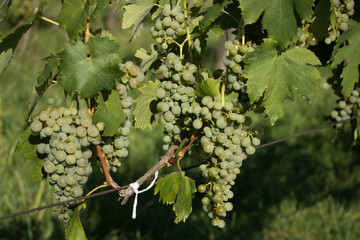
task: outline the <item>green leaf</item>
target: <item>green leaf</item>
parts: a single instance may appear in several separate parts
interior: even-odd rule
[[[87,240],[83,227],[80,220],[79,213],[81,209],[81,205],[74,209],[73,215],[70,220],[66,228],[65,233],[65,239],[68,240]]]
[[[136,104],[136,106],[134,110],[135,128],[142,129],[144,129],[148,127],[151,128],[153,114],[151,110],[151,103],[152,101],[157,99],[156,94],[156,90],[161,86],[161,82],[157,80],[154,82],[150,81],[146,84],[143,85],[139,90],[142,94],[135,100]]]
[[[314,15],[315,19],[313,23],[310,25],[309,30],[312,33],[317,36],[319,40],[323,39],[324,37],[328,36],[328,29],[330,21],[330,9],[331,5],[329,0],[320,0],[316,7],[314,11]]]
[[[201,29],[203,29],[211,25],[215,20],[217,18],[222,14],[225,12],[223,12],[225,8],[225,7],[231,3],[233,1],[229,0],[225,0],[220,3],[213,4],[208,10],[206,14],[204,16],[200,24]]]
[[[335,45],[332,57],[333,61],[331,65],[334,69],[339,64],[346,60],[346,63],[344,67],[341,75],[342,81],[342,93],[345,98],[348,98],[355,85],[359,80],[359,75],[360,53],[359,51],[360,47],[360,23],[350,20],[349,23],[349,29],[342,34],[339,38],[336,45]],[[344,41],[349,42],[344,47],[343,44]]]
[[[150,53],[145,50],[146,49],[140,48],[140,49],[136,51],[135,56],[136,57],[141,59],[142,61],[140,65],[140,67],[141,71],[146,72],[157,59],[158,57],[158,53],[154,48],[155,45],[156,47],[156,44],[152,44],[151,47],[151,51]]]
[[[16,48],[22,36],[30,29],[34,22],[39,17],[38,12],[41,11],[46,4],[46,2],[40,2],[39,6],[38,7],[38,11],[25,20],[22,24],[14,27],[7,33],[3,36],[0,37],[1,42],[0,43],[0,76],[8,66],[14,54]]]
[[[86,20],[89,19],[90,15],[90,1],[86,1],[82,0],[64,0],[63,3],[59,16],[59,18],[60,26],[66,30],[68,34],[68,35],[71,40],[76,39],[78,33],[84,32],[85,28]]]
[[[313,0],[302,0],[304,1],[294,0],[243,0],[239,2],[245,24],[250,24],[255,23],[263,14],[262,23],[264,28],[268,31],[269,37],[278,41],[281,47],[284,48],[297,36],[297,17],[310,21],[312,16],[312,12]]]
[[[239,94],[235,92],[231,92],[230,94],[225,96],[225,102],[229,102],[236,103],[238,102],[238,98]]]
[[[114,86],[115,80],[120,78],[124,74],[120,71],[119,64],[121,59],[118,54],[119,46],[116,42],[103,34],[101,36],[97,35],[89,39],[88,44],[88,48],[90,55],[89,59],[87,56],[85,44],[80,41],[76,42],[74,45],[70,44],[66,45],[64,50],[60,55],[61,59],[60,66],[60,72],[62,76],[61,84],[62,84],[66,92],[71,94],[75,92],[79,93],[80,96],[84,98],[95,98],[101,90],[111,90]]]
[[[320,65],[320,62],[313,52],[304,48],[293,48],[278,55],[276,42],[269,39],[265,39],[264,44],[246,57],[245,62],[250,65],[245,69],[244,76],[249,79],[246,84],[251,103],[264,96],[264,100],[263,105],[267,114],[270,116],[272,124],[283,115],[283,110],[282,105],[285,100],[289,99],[293,100],[296,92],[307,99],[311,99],[314,95],[317,84],[316,80],[321,78],[319,72],[313,65]]]
[[[203,81],[196,86],[195,95],[197,95],[199,97],[211,96],[214,97],[220,97],[220,83],[218,80],[211,78],[206,79],[208,80]]]
[[[196,191],[195,181],[185,176],[184,172],[176,172],[170,174],[163,178],[161,178],[156,182],[155,195],[159,192],[160,196],[158,201],[162,201],[165,204],[174,204],[173,209],[176,215],[175,223],[182,221],[186,222],[185,221],[188,217],[192,210],[192,199],[193,195]]]
[[[36,144],[40,142],[40,138],[30,135],[30,131],[27,127],[25,130],[20,133],[17,140],[16,151],[17,151],[21,152],[24,156],[25,159],[28,159],[35,162],[36,166],[29,172],[29,180],[33,182],[39,183],[42,179],[43,178],[42,169],[42,160],[38,157],[36,148]]]
[[[111,4],[111,1],[109,0],[91,0],[91,4],[95,4],[96,6],[94,12],[93,11],[93,16],[96,17],[102,15],[108,8]]]
[[[124,29],[128,28],[134,25],[131,39],[132,39],[138,34],[141,27],[144,19],[150,11],[154,5],[153,0],[137,0],[133,1],[128,5],[124,7],[125,11],[123,16],[122,27]]]
[[[2,21],[4,17],[7,13],[10,6],[12,2],[12,0],[0,0],[0,22]]]
[[[111,94],[110,94],[108,99],[105,103],[103,96],[100,94],[98,101],[98,106],[97,110],[93,116],[93,123],[104,122],[105,124],[105,128],[102,134],[104,136],[113,136],[117,133],[118,129],[121,125],[125,123],[126,118],[123,112],[122,107],[121,101],[119,95],[119,94],[116,90],[112,90]]]
[[[37,84],[35,87],[36,92],[32,97],[29,104],[28,108],[28,112],[25,118],[26,125],[32,113],[41,97],[45,92],[52,83],[53,85],[53,79],[57,73],[59,63],[58,59],[55,58],[46,63],[43,69],[40,73],[37,79]]]

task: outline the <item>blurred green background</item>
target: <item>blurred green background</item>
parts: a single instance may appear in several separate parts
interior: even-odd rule
[[[260,149],[244,162],[234,190],[235,196],[233,200],[234,210],[226,219],[227,225],[224,229],[213,228],[200,203],[201,195],[197,194],[193,200],[193,211],[186,223],[174,224],[174,214],[170,206],[164,206],[158,202],[158,196],[153,196],[153,190],[140,194],[136,220],[131,219],[133,197],[124,207],[119,204],[116,193],[87,200],[87,209],[80,214],[88,239],[269,239],[279,240],[286,239],[360,239],[360,207],[359,203],[360,165],[360,147],[352,147],[350,127],[348,123],[342,134],[335,138],[335,130],[330,129]],[[46,22],[38,22],[21,40],[12,62],[6,72],[0,76],[0,216],[54,202],[52,190],[45,181],[39,185],[28,181],[28,172],[35,164],[15,151],[17,136],[22,129],[29,99],[32,95],[37,76],[43,65],[42,59],[61,50],[63,43],[67,41],[66,32]],[[327,124],[324,118],[336,105],[336,98],[324,79],[320,81],[316,96],[310,105],[300,98],[294,103],[287,103],[285,116],[273,126],[262,116],[253,116],[254,126],[264,126],[265,133],[261,140],[265,143]],[[120,185],[128,184],[138,178],[163,155],[161,129],[155,125],[152,131],[144,131],[132,130],[129,158],[123,160],[123,164],[118,173],[113,176]],[[0,239],[63,239],[65,224],[58,220],[53,208],[0,222]],[[144,31],[133,42],[128,43],[131,30],[121,30],[121,17],[111,9],[106,16],[92,23],[95,29],[103,24],[115,35],[122,47],[123,60],[134,60],[134,52],[140,47],[147,49],[152,41],[148,32]],[[31,1],[18,1],[13,1],[13,5],[7,18],[0,24],[1,32],[19,23],[32,12]],[[43,98],[35,112],[49,104],[59,106],[68,104],[60,87],[53,84]],[[218,37],[211,36],[204,57],[207,61],[204,65],[211,66],[215,65],[217,50],[220,46]],[[50,1],[44,12],[47,17],[56,20],[60,7],[59,1]],[[104,178],[98,170],[89,180],[86,191],[90,190],[103,182]],[[186,173],[194,179],[200,180],[200,170],[194,169]],[[160,172],[173,171],[174,167]]]

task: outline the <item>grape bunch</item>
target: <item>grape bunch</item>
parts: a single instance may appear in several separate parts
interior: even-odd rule
[[[207,161],[200,166],[205,183],[198,186],[198,191],[206,194],[202,199],[203,209],[207,212],[209,217],[212,218],[212,224],[222,229],[225,225],[225,221],[220,217],[225,217],[227,212],[232,210],[233,206],[231,202],[227,202],[233,197],[233,193],[230,187],[236,183],[234,181],[239,173],[242,162],[247,156],[255,153],[255,147],[260,144],[260,140],[254,136],[253,132],[244,129],[243,126],[251,124],[251,120],[243,115],[236,113],[233,103],[229,102],[222,103],[208,96],[201,99],[202,109],[207,109],[211,113],[211,117],[203,114],[199,114],[197,119],[192,122],[195,129],[202,129],[202,136],[200,140],[202,147],[202,156],[206,156]]]
[[[164,142],[164,150],[168,149],[170,143],[177,139],[179,137],[182,130],[188,131],[191,127],[193,117],[193,113],[197,114],[201,111],[201,107],[195,100],[195,83],[201,81],[201,79],[206,80],[208,76],[206,72],[199,73],[199,69],[196,65],[188,63],[183,64],[179,57],[173,53],[169,53],[166,59],[168,65],[162,64],[159,68],[159,72],[163,78],[161,85],[161,87],[156,90],[157,103],[156,108],[158,112],[158,120],[160,125],[164,126],[165,131]]]
[[[324,40],[326,44],[330,44],[335,41],[342,31],[346,31],[348,29],[349,23],[348,25],[349,16],[353,16],[354,14],[354,7],[355,3],[354,0],[346,0],[342,1],[338,0],[333,0],[335,17],[336,21],[335,25],[329,27],[329,35]]]
[[[144,79],[144,75],[136,65],[132,61],[128,61],[120,65],[121,70],[126,74],[116,84],[116,88],[118,92],[121,99],[122,109],[126,117],[126,121],[124,125],[119,128],[115,136],[106,138],[104,138],[104,143],[105,143],[102,147],[107,163],[108,169],[116,172],[121,165],[120,158],[124,158],[128,156],[128,151],[127,149],[129,145],[128,135],[130,134],[130,129],[131,125],[130,118],[131,108],[133,104],[133,100],[131,96],[127,93],[132,89],[138,88],[140,84]]]
[[[54,108],[48,107],[35,116],[30,125],[31,134],[35,136],[40,136],[41,141],[37,146],[37,151],[43,162],[43,170],[49,175],[49,183],[55,189],[54,196],[58,201],[64,201],[79,197],[83,195],[83,186],[87,181],[93,169],[89,160],[93,155],[90,145],[98,145],[101,141],[100,131],[104,129],[104,123],[100,122],[96,125],[92,124],[92,119],[86,108],[81,110],[64,108]],[[67,203],[60,211],[59,218],[65,221],[69,220],[69,215],[66,210],[72,205]]]
[[[338,107],[334,110],[332,111],[330,115],[330,119],[337,122],[348,119],[353,115],[354,109],[359,109],[360,107],[360,88],[355,88],[351,93],[347,100],[343,99],[338,101]],[[342,127],[343,124],[337,124],[336,127]]]
[[[234,40],[232,41],[226,41],[224,45],[229,54],[224,58],[223,62],[226,67],[226,72],[225,85],[228,90],[232,90],[245,92],[245,79],[241,76],[244,65],[242,61],[247,54],[254,51],[254,45],[249,42],[245,45],[240,45],[238,40]]]
[[[170,4],[165,4],[163,9],[162,14],[156,21],[155,25],[151,29],[151,34],[154,39],[156,39],[156,42],[161,45],[163,49],[168,49],[168,45],[172,44],[177,38],[186,34],[186,29],[185,16],[180,6],[175,6],[172,10]]]

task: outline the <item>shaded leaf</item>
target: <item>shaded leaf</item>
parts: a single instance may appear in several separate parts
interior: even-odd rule
[[[269,35],[272,39],[277,40],[282,48],[285,48],[297,35],[298,30],[297,17],[310,21],[312,16],[312,10],[313,0],[305,0],[301,1],[295,0],[269,0],[265,1],[261,0],[240,0],[240,6],[245,25],[254,23],[263,15],[262,21],[263,27],[267,30]]]
[[[42,160],[38,157],[36,148],[36,144],[40,143],[40,139],[37,137],[30,135],[30,131],[27,127],[25,130],[20,133],[17,140],[16,151],[17,151],[21,152],[24,156],[25,159],[28,159],[32,161],[36,164],[34,168],[29,172],[29,180],[33,182],[39,183],[42,179],[43,178],[42,169]]]
[[[101,136],[112,136],[116,134],[121,124],[125,123],[126,118],[124,113],[123,113],[121,101],[119,94],[116,90],[112,90],[107,101],[105,103],[103,96],[100,94],[98,101],[98,106],[97,110],[93,116],[93,123],[104,122],[105,124],[105,129]]]
[[[219,3],[213,4],[209,9],[208,7],[207,12],[200,23],[201,30],[211,25],[215,20],[217,18],[222,14],[226,6],[230,4],[233,1],[229,0],[224,0],[226,1],[222,1]]]
[[[109,7],[111,6],[111,0],[91,0],[91,4],[95,4],[96,8],[95,6],[95,9],[93,13],[93,16],[96,17],[102,15],[108,8]]]
[[[65,230],[65,239],[68,240],[87,240],[83,227],[80,220],[79,213],[81,209],[81,205],[77,207],[76,207],[73,212],[73,215],[68,223],[68,224]]]
[[[4,17],[7,13],[10,6],[12,2],[12,0],[0,0],[0,22],[2,21]]]
[[[22,24],[14,27],[6,34],[5,35],[0,37],[1,42],[0,43],[0,76],[8,66],[14,54],[16,48],[22,36],[30,29],[33,24],[35,20],[37,20],[39,16],[38,13],[42,11],[43,7],[48,3],[44,1],[39,3],[38,7],[38,11],[25,20]]]
[[[310,32],[317,36],[319,40],[323,39],[324,37],[328,36],[328,29],[330,21],[330,6],[331,8],[330,0],[320,0],[316,7],[314,11],[315,21],[310,25],[309,30]]]
[[[147,52],[145,49],[141,48],[140,49],[136,51],[135,56],[136,57],[141,59],[142,61],[140,65],[140,67],[141,71],[146,72],[157,59],[158,55],[158,53],[154,48],[155,45],[156,47],[156,44],[152,44],[151,47],[151,52]]]
[[[41,97],[45,92],[52,83],[53,85],[53,79],[54,77],[57,73],[59,62],[59,60],[54,58],[55,59],[53,59],[46,63],[43,69],[40,73],[37,79],[37,84],[35,87],[36,92],[32,97],[29,104],[27,114],[25,118],[25,122],[27,123],[32,113]]]
[[[71,40],[76,39],[78,33],[84,32],[85,28],[86,20],[89,19],[90,15],[90,1],[78,0],[64,0],[62,6],[59,16],[59,20],[60,26],[66,30],[68,34],[68,35]]]
[[[196,86],[195,95],[199,97],[211,96],[214,97],[220,97],[220,83],[218,80],[211,78],[206,79],[208,80],[203,81]]]
[[[337,41],[337,43],[334,48],[332,57],[333,61],[331,65],[334,68],[339,64],[346,60],[346,63],[341,74],[342,81],[341,83],[342,89],[342,93],[345,98],[348,98],[355,85],[359,80],[359,75],[360,53],[359,51],[360,47],[360,23],[350,20],[349,23],[349,29],[342,34]],[[345,40],[349,43],[344,46],[341,46]]]
[[[111,90],[114,86],[115,80],[120,78],[123,74],[120,70],[119,65],[121,59],[118,54],[119,46],[115,41],[109,38],[106,34],[102,34],[101,36],[97,35],[89,39],[88,44],[88,49],[90,54],[90,58],[87,57],[85,44],[79,41],[74,44],[67,44],[64,49],[64,50],[60,55],[61,59],[60,64],[60,72],[62,76],[61,84],[62,84],[66,92],[71,94],[75,92],[79,93],[80,96],[84,98],[95,98],[101,90]]]
[[[161,85],[161,83],[158,79],[154,82],[150,81],[142,86],[139,90],[142,94],[135,100],[136,104],[136,106],[134,110],[135,128],[142,129],[144,129],[148,127],[151,128],[153,114],[150,107],[151,107],[151,103],[152,101],[157,99],[156,95],[156,91]]]
[[[186,222],[185,221],[188,217],[192,210],[192,199],[193,195],[196,191],[195,181],[185,176],[184,172],[176,172],[170,174],[163,178],[161,178],[156,182],[155,195],[159,192],[160,198],[159,196],[159,201],[161,201],[165,204],[174,204],[173,209],[176,215],[175,223],[182,221]]]
[[[225,102],[229,102],[236,103],[238,102],[238,95],[239,97],[238,93],[234,92],[231,92],[231,93],[225,96]]]
[[[311,99],[314,95],[317,84],[315,80],[320,79],[320,74],[316,67],[312,66],[321,64],[315,54],[304,48],[293,48],[278,55],[276,42],[266,38],[263,45],[257,48],[244,59],[249,65],[245,70],[244,76],[249,79],[246,84],[251,103],[264,96],[263,105],[268,116],[269,114],[272,124],[283,115],[283,102],[288,99],[293,100],[296,92],[306,99]]]

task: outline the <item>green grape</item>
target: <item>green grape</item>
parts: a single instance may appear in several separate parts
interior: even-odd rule
[[[203,150],[207,153],[212,153],[212,152],[214,149],[214,144],[212,142],[208,142],[203,145]]]
[[[179,23],[183,23],[185,19],[185,15],[183,13],[179,13],[175,15],[175,20]]]
[[[94,125],[90,125],[87,129],[87,134],[91,137],[95,137],[99,135],[100,133],[99,129]]]
[[[256,146],[260,145],[260,139],[256,138],[253,138],[252,143],[255,147]]]
[[[190,81],[193,77],[193,73],[189,70],[185,70],[183,73],[182,77],[183,77],[185,81]]]
[[[246,153],[249,155],[251,155],[255,153],[255,148],[253,146],[250,146],[246,147]]]
[[[72,165],[76,163],[76,157],[73,155],[67,155],[65,159],[66,163],[70,165]]]
[[[166,95],[166,91],[162,88],[158,88],[156,91],[156,97],[160,99],[164,98]]]
[[[71,186],[76,184],[77,183],[77,179],[75,175],[76,174],[70,173],[72,174],[67,175],[65,179],[68,186]]]
[[[49,160],[45,159],[43,162],[43,167],[45,172],[49,174],[54,172],[55,170],[55,165],[51,162]]]
[[[246,138],[241,141],[241,145],[246,148],[250,146],[251,144],[251,139],[247,137],[248,138]]]
[[[216,214],[219,216],[223,216],[226,212],[226,210],[224,206],[220,205],[216,208]]]
[[[88,115],[89,116],[84,116],[80,118],[80,122],[83,127],[88,127],[92,124],[92,120],[90,116]]]
[[[338,108],[344,109],[346,106],[346,102],[344,101],[339,101],[338,105],[340,107]]]
[[[71,191],[71,196],[75,198],[80,197],[83,193],[83,192],[82,188],[78,187],[74,187]]]
[[[203,193],[206,191],[206,186],[202,184],[198,186],[198,192]]]
[[[225,119],[225,118],[222,117],[222,118],[217,119],[216,124],[216,126],[220,128],[220,129],[224,129],[227,125],[227,123]]]
[[[193,127],[196,129],[200,129],[203,125],[202,120],[200,119],[195,119],[193,122]]]
[[[67,156],[66,152],[62,150],[58,151],[57,150],[55,157],[57,161],[61,162],[65,161],[65,160]]]
[[[67,143],[65,147],[65,151],[69,154],[71,154],[75,153],[75,152],[77,149],[77,144],[73,143],[74,142],[71,142]]]
[[[42,128],[43,127],[41,122],[35,119],[34,119],[31,124],[30,127],[32,134],[37,134],[35,135],[39,134]]]

